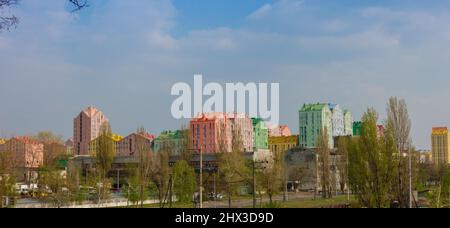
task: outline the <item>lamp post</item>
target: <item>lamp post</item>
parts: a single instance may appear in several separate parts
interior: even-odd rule
[[[202,146],[200,146],[200,149],[190,149],[188,150],[196,152],[195,151],[199,152],[200,156],[200,162],[199,169],[200,167],[199,188],[199,207],[202,208],[203,208],[203,173],[203,155]]]
[[[256,162],[254,156],[253,159],[253,163],[252,161],[253,167],[253,208],[256,208],[256,200],[257,202],[256,197],[256,174],[255,172],[256,168],[256,164],[266,164],[269,162],[265,161],[262,161]]]
[[[200,200],[200,208],[203,208],[203,156],[202,149],[200,146],[200,198],[199,196]]]

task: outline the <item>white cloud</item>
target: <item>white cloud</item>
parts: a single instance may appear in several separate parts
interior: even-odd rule
[[[248,19],[255,20],[259,19],[263,17],[271,11],[272,9],[273,8],[271,4],[266,4],[264,5],[252,13],[247,17]]]

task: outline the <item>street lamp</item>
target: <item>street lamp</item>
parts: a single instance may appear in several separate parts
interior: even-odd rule
[[[256,164],[266,164],[269,162],[267,161],[258,161],[260,162],[255,161],[254,154],[253,156],[252,162],[253,170],[253,208],[256,208],[256,176],[255,172],[256,168]]]
[[[203,208],[203,153],[202,146],[200,146],[200,149],[188,149],[191,151],[198,151],[200,155],[200,167],[199,188],[199,198],[200,208]]]

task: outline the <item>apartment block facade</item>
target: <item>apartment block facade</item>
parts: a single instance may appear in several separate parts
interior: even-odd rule
[[[334,143],[333,144],[332,113],[330,108],[328,104],[322,103],[317,103],[315,104],[305,104],[299,111],[299,146],[306,148],[315,148],[317,140],[320,135],[322,131],[326,129],[328,134],[329,140],[329,147],[333,149]]]
[[[187,141],[188,137],[186,135],[190,133],[186,131],[188,130],[179,130],[175,131],[163,131],[159,136],[154,139],[154,151],[157,152],[167,152],[171,155],[180,155],[186,148],[188,142]]]
[[[253,151],[263,150],[267,150],[269,147],[268,139],[269,135],[269,130],[265,122],[260,118],[252,118],[253,124],[253,137],[254,142]]]
[[[449,145],[450,137],[449,131],[447,127],[436,127],[432,129],[431,139],[432,143],[432,150],[431,155],[433,164],[437,165],[442,164],[450,164],[450,149]]]
[[[147,133],[132,133],[119,141],[117,144],[117,156],[139,156],[140,152],[149,152],[153,149],[152,148],[155,138],[155,136]]]
[[[105,124],[109,124],[109,120],[101,111],[94,107],[89,107],[84,110],[76,117],[75,117],[73,122],[73,126],[74,155],[89,155],[89,145],[91,141],[95,139],[100,135],[101,127],[105,125]]]

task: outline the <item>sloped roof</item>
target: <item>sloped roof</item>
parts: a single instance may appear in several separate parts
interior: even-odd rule
[[[300,110],[301,112],[314,111],[321,111],[325,108],[329,108],[328,104],[322,103],[317,103],[315,104],[304,104],[304,105]]]

